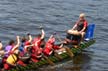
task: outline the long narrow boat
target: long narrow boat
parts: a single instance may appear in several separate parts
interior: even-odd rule
[[[8,71],[21,71],[32,70],[30,69],[35,70],[40,67],[40,66],[49,64],[47,60],[43,59],[45,60],[42,60],[36,63],[28,64],[28,65],[24,67],[20,66],[17,66],[17,67],[10,70]],[[64,45],[70,48],[72,53],[74,54],[80,52],[84,49],[90,46],[95,43],[95,40],[92,39],[88,41],[84,41],[84,43],[79,45],[79,48],[70,47],[66,45]],[[51,61],[56,63],[56,62],[60,61],[57,57],[53,56],[47,58],[51,60]],[[59,55],[63,58],[61,59],[64,59],[69,58],[69,54],[66,52]]]
[[[70,57],[73,57],[74,55],[75,54],[80,52],[84,49],[90,46],[95,43],[95,39],[93,39],[93,35],[95,26],[95,24],[89,24],[88,28],[87,29],[86,36],[85,34],[85,39],[87,39],[87,41],[83,41],[83,44],[79,44],[79,46],[80,47],[76,48],[73,46],[71,46],[67,45],[69,44],[65,45],[65,47],[70,48],[69,53],[68,51],[64,53],[58,55],[62,58],[62,60]],[[40,67],[40,66],[49,64],[49,61],[48,60],[52,61],[50,62],[55,62],[55,63],[61,60],[61,59],[60,59],[56,56],[49,56],[51,57],[47,57],[47,59],[41,60],[40,61],[36,63],[28,64],[28,65],[24,67],[20,66],[17,66],[17,67],[10,70],[8,71],[21,71],[32,70],[30,69],[35,70]],[[69,55],[72,54],[73,54],[73,55]],[[88,41],[88,39],[89,39],[89,40]]]

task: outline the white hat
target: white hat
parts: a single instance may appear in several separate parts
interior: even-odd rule
[[[85,14],[83,13],[81,13],[79,17],[85,17]]]

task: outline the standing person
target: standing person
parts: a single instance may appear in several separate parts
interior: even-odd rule
[[[41,30],[41,34],[40,34],[35,38],[34,39],[32,43],[34,46],[32,47],[32,51],[31,60],[34,62],[38,62],[40,60],[42,51],[41,44],[44,40],[45,34],[44,30],[42,28]]]
[[[73,27],[73,28],[67,31],[67,32],[70,36],[70,39],[72,35],[80,36],[81,34],[81,42],[83,40],[85,33],[87,29],[88,23],[86,19],[85,18],[85,14],[83,13],[81,13],[79,17],[79,19]]]

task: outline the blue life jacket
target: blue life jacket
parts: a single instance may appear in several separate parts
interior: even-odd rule
[[[24,52],[24,43],[21,43],[20,48],[19,46],[19,51],[22,52]]]

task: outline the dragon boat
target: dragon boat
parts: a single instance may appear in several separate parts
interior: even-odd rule
[[[76,53],[83,52],[81,51],[88,47],[94,44],[96,40],[93,38],[93,35],[95,24],[90,24],[88,27],[88,29],[86,33],[85,41],[82,42],[84,43],[80,43],[78,48],[75,48],[75,47],[71,45],[71,46],[67,44],[62,47],[66,48],[65,47],[69,48],[69,52],[67,52],[67,51],[63,53],[58,55],[59,57],[53,55],[44,59],[39,61],[40,62],[34,63],[28,64],[28,65],[24,67],[20,66],[16,66],[16,67],[8,71],[22,71],[31,70],[35,70],[40,67],[44,65],[46,65],[51,64],[50,62],[54,62],[52,63],[53,66],[54,65],[53,63],[57,63],[58,62],[62,60],[66,59],[70,57],[73,58],[74,57]],[[58,58],[61,57],[61,59]]]

